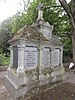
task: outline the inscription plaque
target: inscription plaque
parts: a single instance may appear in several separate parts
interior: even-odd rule
[[[45,67],[50,67],[50,49],[48,48],[44,48],[42,52],[42,67],[47,68]]]
[[[37,48],[35,47],[26,47],[25,50],[25,69],[30,69],[28,70],[32,69],[35,69],[37,66]]]
[[[52,60],[53,66],[59,66],[60,62],[60,50],[58,49],[54,49],[54,51],[52,51]]]

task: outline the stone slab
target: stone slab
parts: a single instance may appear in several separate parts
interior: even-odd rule
[[[51,57],[50,53],[50,49],[48,48],[44,48],[42,51],[42,60],[41,67],[43,68],[50,67],[50,55]]]
[[[24,67],[25,65],[25,70],[29,70],[34,69],[37,67],[37,63],[38,59],[37,61],[38,52],[36,47],[26,47],[25,50],[25,62],[24,60],[25,64]]]

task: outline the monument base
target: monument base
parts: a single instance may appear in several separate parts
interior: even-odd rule
[[[37,84],[38,82],[37,72],[34,71],[33,69],[31,72],[29,71],[28,72],[24,72],[24,73],[18,73],[14,71],[14,69],[11,68],[11,69],[9,69],[7,70],[7,74],[6,77],[15,88],[18,89],[20,86],[23,86],[23,85]],[[30,74],[30,73],[32,73]],[[29,72],[30,72],[30,73]],[[34,72],[35,72],[35,73]]]
[[[62,81],[66,79],[65,72],[65,71],[64,67],[56,67],[55,69],[54,67],[52,74],[51,72],[52,82],[61,81],[62,79]]]
[[[35,95],[36,92],[36,94],[40,91],[40,87],[45,86],[45,87],[49,85],[51,84],[49,83],[54,83],[62,81],[66,78],[65,77],[64,71],[65,73],[64,67],[55,67],[57,68],[53,68],[50,72],[49,68],[41,70],[40,74],[39,72],[39,77],[35,77],[37,76],[36,74],[34,78],[33,79],[34,74],[33,76],[34,71],[31,72],[33,73],[29,72],[32,74],[27,74],[31,76],[27,76],[23,73],[22,73],[18,75],[13,71],[11,70],[13,69],[8,70],[7,73],[6,77],[5,78],[5,86],[7,90],[10,94],[13,99],[14,100],[24,100],[30,96],[31,94]],[[34,93],[31,92],[33,91]]]
[[[32,90],[38,91],[38,87],[37,86],[39,85],[35,84],[29,84],[31,85],[27,84],[29,85],[23,85],[17,88],[17,89],[13,86],[15,85],[10,84],[12,83],[6,78],[8,77],[5,77],[5,86],[7,90],[10,94],[13,99],[14,100],[24,100],[30,96],[30,94],[31,96],[30,91],[34,91]],[[35,90],[34,88],[35,86]]]

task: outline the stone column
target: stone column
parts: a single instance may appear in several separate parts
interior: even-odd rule
[[[61,48],[60,51],[60,64],[62,68],[63,65],[63,48]]]
[[[40,56],[38,57],[40,57],[40,61],[38,62],[40,63],[39,66],[40,71],[42,68],[42,55],[43,47],[40,47],[39,52],[40,52]]]
[[[52,54],[54,50],[54,47],[51,47],[50,53],[51,55],[51,60],[50,58],[51,61],[51,65],[50,63],[51,68],[54,68],[53,61],[53,55]]]
[[[38,75],[38,81],[39,83],[39,79],[40,69],[40,46],[37,47],[38,55],[38,63],[37,67]]]
[[[43,47],[39,47],[38,50],[38,66],[39,74],[38,72],[39,76],[39,84],[42,85],[42,81],[44,78],[44,76],[42,72],[42,53]]]
[[[24,54],[25,46],[21,46],[20,45],[16,46],[18,47],[18,65],[17,72],[19,73],[23,73],[24,71]]]
[[[10,46],[10,61],[9,68],[13,67],[13,46]]]

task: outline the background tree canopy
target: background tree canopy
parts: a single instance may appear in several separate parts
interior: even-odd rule
[[[8,49],[9,47],[8,40],[10,40],[19,29],[26,25],[30,25],[36,20],[37,16],[37,12],[36,8],[39,3],[39,2],[43,2],[45,5],[44,13],[44,17],[45,21],[47,21],[52,25],[54,26],[53,34],[55,34],[59,36],[61,41],[63,42],[64,46],[64,61],[68,60],[70,58],[72,57],[72,47],[71,32],[71,26],[69,22],[69,18],[62,7],[61,6],[57,6],[56,1],[57,0],[33,0],[33,2],[32,3],[28,2],[30,4],[27,6],[27,10],[25,10],[22,12],[21,13],[19,12],[15,15],[12,17],[8,19],[3,21],[0,26],[0,49],[1,53],[5,54],[7,56],[9,55],[9,51]],[[69,58],[67,59],[65,58]]]

